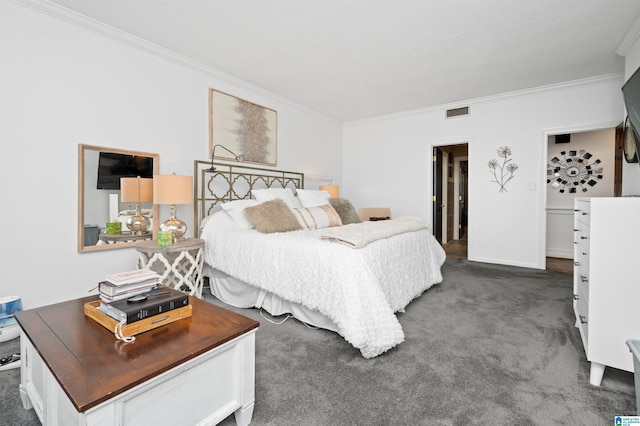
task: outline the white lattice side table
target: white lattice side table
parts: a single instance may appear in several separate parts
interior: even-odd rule
[[[175,243],[171,246],[158,246],[157,240],[139,242],[136,246],[138,253],[138,267],[151,269],[161,275],[162,284],[183,291],[202,299],[203,277],[202,273],[204,256],[204,239],[191,238]]]

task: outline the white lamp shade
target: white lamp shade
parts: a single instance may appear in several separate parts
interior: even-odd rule
[[[121,196],[121,202],[129,202],[144,203],[153,201],[153,178],[129,177],[127,178],[121,178],[120,182]]]
[[[335,185],[322,185],[324,186],[319,186],[319,190],[325,190],[329,193],[331,198],[338,198],[339,196],[339,186]]]
[[[155,204],[190,204],[193,200],[193,180],[192,176],[184,176],[172,174],[173,175],[158,175],[153,177],[153,199]]]

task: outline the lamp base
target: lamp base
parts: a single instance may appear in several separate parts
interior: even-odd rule
[[[174,241],[181,241],[185,239],[184,235],[185,235],[187,231],[187,227],[186,223],[174,217],[167,220],[159,226],[162,231],[172,231],[173,235]]]
[[[138,235],[143,234],[148,232],[151,223],[149,218],[143,215],[136,214],[128,219],[126,223],[127,228],[134,234]]]

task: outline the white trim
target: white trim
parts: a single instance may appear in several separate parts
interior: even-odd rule
[[[109,25],[47,0],[10,0],[15,3],[31,9],[72,25],[110,39],[145,51],[172,62],[192,69],[258,93],[262,95],[274,98],[295,108],[331,121],[335,123],[342,123],[341,121],[326,115],[303,105],[294,102],[275,93],[195,60]]]
[[[467,106],[471,109],[471,106],[474,105],[526,95],[546,92],[588,85],[600,82],[617,81],[624,82],[624,73],[613,73],[599,76],[591,77],[559,83],[552,84],[526,89],[481,97],[468,100],[465,100],[463,104],[459,102],[433,106],[364,119],[345,123],[343,127],[372,123],[384,120],[422,114],[430,112],[462,107]],[[459,116],[462,117],[468,117],[469,115]]]
[[[615,52],[617,54],[624,57],[628,54],[630,50],[640,37],[640,15],[634,22],[623,38]]]
[[[569,259],[573,260],[574,256],[574,255],[573,251],[569,250],[555,249],[551,248],[553,249],[547,249],[546,254],[547,257],[561,258],[565,259]]]

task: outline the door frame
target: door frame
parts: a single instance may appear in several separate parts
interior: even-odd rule
[[[434,181],[434,164],[433,157],[434,149],[454,145],[467,145],[467,173],[468,181],[467,208],[467,260],[473,260],[475,256],[475,251],[473,247],[473,218],[472,213],[475,202],[473,198],[474,190],[474,186],[472,177],[474,172],[473,164],[470,160],[473,154],[473,138],[470,137],[453,140],[432,142],[428,145],[429,159],[429,165],[428,176],[431,181],[429,187],[429,200],[431,203],[431,208],[428,210],[431,215],[431,226],[435,228],[434,208],[435,208],[433,199],[435,182]],[[434,228],[432,233],[436,234]]]
[[[538,233],[538,245],[537,264],[539,269],[546,269],[546,257],[547,207],[547,176],[548,150],[548,141],[550,136],[554,136],[560,134],[567,134],[594,131],[609,129],[615,129],[623,120],[619,120],[599,123],[542,129],[541,131],[540,152],[541,157],[538,182],[540,189],[538,192],[539,196],[538,202],[539,208]]]

